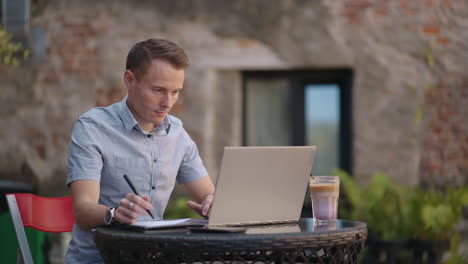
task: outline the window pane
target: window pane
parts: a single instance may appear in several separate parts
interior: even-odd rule
[[[305,125],[306,131],[305,135],[306,145],[312,145],[317,146],[317,151],[314,163],[313,171],[313,175],[327,175],[331,173],[333,169],[340,168],[339,163],[339,155],[340,103],[340,90],[338,85],[334,84],[314,85],[305,86]]]
[[[250,146],[266,146],[291,145],[291,125],[289,120],[290,112],[288,88],[288,79],[268,79],[256,78],[254,79],[248,79],[246,83],[246,116],[247,120],[246,125],[247,137],[246,144]]]

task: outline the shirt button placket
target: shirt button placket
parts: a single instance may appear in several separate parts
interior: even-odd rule
[[[151,175],[152,179],[151,184],[151,191],[153,196],[155,196],[156,184],[156,177],[158,169],[158,165],[157,162],[158,162],[156,150],[153,146],[158,146],[158,141],[156,136],[154,143],[154,145],[152,145],[151,152],[152,161],[153,163]]]
[[[151,173],[150,171],[151,178],[150,182],[151,188],[150,192],[152,197],[154,196],[154,190],[156,189],[155,185],[155,181],[154,177],[156,169],[157,164],[157,159],[155,158],[155,154],[154,145],[152,141],[150,141],[150,153],[152,160],[153,164],[151,167]],[[154,136],[151,134],[146,134],[146,136],[148,140],[152,138]]]

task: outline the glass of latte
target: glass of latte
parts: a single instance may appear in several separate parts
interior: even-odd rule
[[[312,211],[314,222],[321,223],[327,223],[331,222],[336,221],[337,217],[338,206],[339,190],[340,181],[338,176],[311,176],[309,180],[309,184],[311,200],[312,204]]]

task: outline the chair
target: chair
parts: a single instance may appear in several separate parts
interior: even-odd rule
[[[25,232],[24,227],[30,227],[40,231],[56,233],[65,232],[71,232],[75,221],[73,213],[72,200],[71,196],[66,197],[50,198],[42,197],[27,193],[15,193],[11,194],[5,194],[12,218],[20,248],[19,249],[18,256],[18,263],[33,264],[32,257]]]

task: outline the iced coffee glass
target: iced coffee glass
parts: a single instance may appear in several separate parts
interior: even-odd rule
[[[320,223],[324,224],[336,221],[337,217],[338,206],[339,190],[339,176],[311,176],[309,180],[310,193],[312,205],[312,212],[315,223]]]

